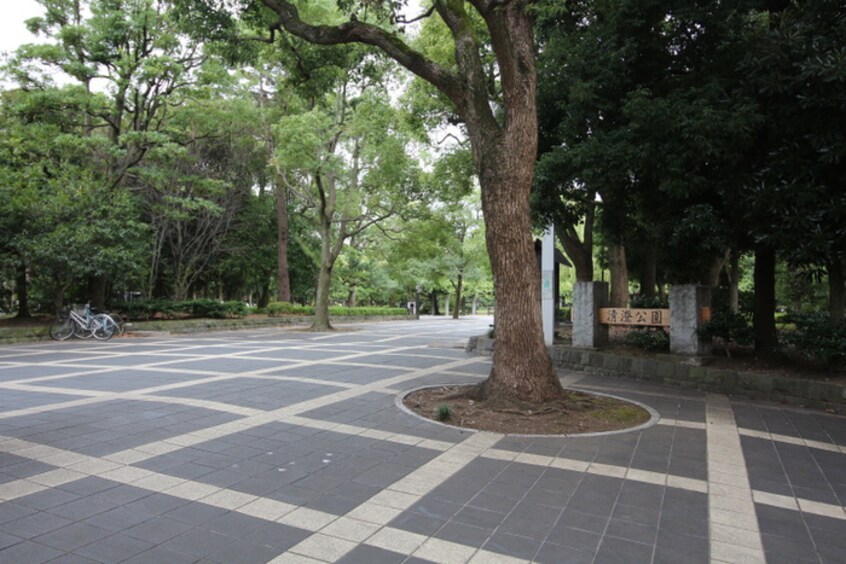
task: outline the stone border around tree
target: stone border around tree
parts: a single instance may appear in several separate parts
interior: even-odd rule
[[[653,408],[641,402],[607,393],[598,392],[592,391],[581,391],[582,393],[610,398],[635,405],[643,409],[649,413],[650,419],[642,424],[632,427],[617,430],[585,433],[555,434],[531,434],[495,433],[509,437],[542,438],[567,437],[595,437],[618,434],[643,430],[657,424],[660,419],[660,414]],[[422,416],[405,406],[404,401],[405,397],[420,390],[450,386],[468,386],[478,384],[478,382],[463,382],[459,383],[438,384],[422,386],[399,393],[395,398],[395,405],[402,411],[422,421],[463,432],[477,433],[482,432],[494,433],[493,431],[486,431],[458,426],[438,421]]]
[[[729,370],[697,365],[691,362],[691,357],[672,359],[632,357],[598,350],[583,349],[564,346],[551,346],[550,353],[554,366],[593,374],[646,381],[686,388],[770,401],[801,407],[811,407],[846,414],[846,386],[811,379],[776,376],[760,373]],[[496,341],[486,336],[470,338],[466,348],[467,352],[488,356],[492,354]]]

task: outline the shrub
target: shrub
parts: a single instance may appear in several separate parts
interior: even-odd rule
[[[266,309],[267,314],[272,317],[284,315],[314,315],[314,308],[311,306],[303,306],[286,302],[271,302]]]
[[[330,315],[342,317],[343,316],[403,316],[408,315],[408,311],[404,308],[384,307],[360,307],[330,306],[329,311]]]
[[[790,331],[784,331],[782,335],[784,342],[792,345],[797,353],[806,359],[813,360],[826,361],[833,368],[846,359],[846,325],[833,323],[829,315],[822,312],[815,313],[791,314],[786,320],[795,325],[795,329]]]
[[[659,296],[647,297],[639,295],[635,295],[630,297],[630,307],[633,308],[660,309],[665,309],[669,308],[668,297],[666,296]]]
[[[702,337],[707,338],[717,338],[721,339],[725,347],[726,355],[730,357],[729,346],[732,343],[744,346],[752,344],[753,340],[753,330],[749,323],[748,316],[743,314],[733,314],[723,310],[719,310],[713,313],[711,320],[701,326],[697,333]]]
[[[626,344],[649,351],[669,351],[669,337],[664,331],[660,329],[645,328],[632,330],[626,333],[624,340]]]
[[[453,413],[451,407],[445,404],[442,404],[437,406],[435,410],[434,417],[437,421],[444,422],[449,420],[453,418]]]

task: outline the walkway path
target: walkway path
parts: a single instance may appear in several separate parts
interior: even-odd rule
[[[661,416],[655,425],[640,431],[589,437],[517,437],[461,431],[418,420],[395,407],[398,393],[426,384],[479,381],[489,371],[489,359],[465,355],[462,346],[467,337],[485,332],[488,318],[369,324],[327,335],[274,329],[163,338],[19,345],[0,348],[0,562],[368,562],[794,562],[846,562],[846,418],[731,400],[725,397],[569,372],[560,375],[577,388],[614,393],[652,406]]]

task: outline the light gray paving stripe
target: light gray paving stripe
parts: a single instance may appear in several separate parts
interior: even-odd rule
[[[749,437],[758,438],[816,449],[839,453],[846,454],[846,447],[841,445],[786,435],[754,430],[743,428],[739,428],[740,435]]]
[[[766,562],[751,488],[739,435],[731,405],[727,397],[714,394],[706,394],[706,407],[708,475],[709,536],[711,561],[732,563],[741,562]]]
[[[276,372],[296,369],[324,363],[320,360],[308,360],[282,366],[276,366],[245,373],[217,373],[207,378],[195,379],[152,387],[131,392],[135,394],[150,394],[214,382],[247,377],[261,376],[268,372]],[[0,419],[58,410],[101,402],[122,397],[123,393],[119,392],[105,392],[94,390],[86,390],[92,397],[76,400],[72,400],[0,413]],[[60,375],[38,378],[24,379],[0,383],[0,389],[14,389],[14,386],[27,386],[32,382],[54,381],[79,376],[117,372],[127,368],[122,367],[86,372]],[[194,375],[208,373],[200,370],[190,370],[160,367],[155,363],[148,365],[139,365],[132,368],[139,370],[157,370],[169,373]],[[357,358],[371,353],[354,353],[347,355],[347,358]],[[380,365],[381,368],[395,368],[405,371],[412,371],[413,369]],[[305,379],[311,383],[324,383],[328,385],[334,385],[330,382]],[[357,385],[350,388],[360,389],[362,385]],[[424,373],[429,373],[432,369],[427,369]],[[33,389],[27,391],[42,391]],[[417,370],[410,373],[417,374]]]
[[[476,433],[461,443],[452,446],[440,455],[372,497],[339,519],[327,524],[311,536],[289,549],[287,553],[333,562],[339,560],[361,543],[401,553],[424,558],[445,549],[453,549],[462,563],[469,560],[479,551],[457,543],[430,542],[427,536],[387,527],[389,522],[481,455],[503,436],[491,433]],[[283,562],[290,561],[288,556],[270,562]],[[483,551],[485,557],[492,558],[494,554]],[[359,538],[348,538],[355,534]]]

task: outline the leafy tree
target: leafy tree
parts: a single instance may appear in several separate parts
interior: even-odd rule
[[[102,184],[113,191],[123,184],[129,171],[138,165],[152,147],[160,146],[166,139],[162,130],[167,111],[182,103],[184,91],[197,81],[197,71],[205,59],[198,44],[184,40],[171,17],[168,4],[151,0],[39,0],[46,10],[44,16],[27,21],[30,31],[47,39],[46,43],[20,46],[6,70],[23,89],[66,93],[85,98],[78,135],[106,139],[108,143],[91,152],[89,165],[96,168]],[[101,308],[105,300],[106,283],[111,272],[99,270],[92,273],[92,299]],[[52,83],[51,72],[59,71],[79,85],[77,89],[56,90]]]
[[[482,203],[487,226],[486,239],[495,282],[498,308],[497,346],[490,377],[477,389],[478,397],[498,401],[539,401],[559,397],[562,391],[543,340],[539,302],[540,277],[535,264],[529,207],[530,188],[537,149],[536,77],[534,56],[533,25],[528,2],[521,0],[504,3],[487,0],[434,0],[425,15],[442,20],[452,39],[448,62],[441,63],[410,46],[397,32],[394,23],[405,20],[392,11],[398,4],[346,5],[351,12],[345,22],[334,13],[313,14],[316,3],[305,4],[302,18],[296,5],[284,0],[263,0],[242,3],[252,15],[258,5],[269,9],[268,28],[320,45],[364,44],[372,46],[436,88],[452,104],[469,137],[476,171],[482,191]],[[227,25],[221,4],[181,0],[213,25],[206,28],[221,38],[236,29],[233,21]]]
[[[347,241],[394,214],[412,194],[414,177],[410,161],[405,149],[406,142],[396,112],[388,105],[385,92],[365,74],[357,81],[355,73],[328,97],[327,104],[318,106],[307,112],[283,117],[277,126],[275,164],[281,170],[290,190],[297,195],[301,211],[310,217],[321,240],[314,327],[318,331],[329,329],[329,299],[333,268]]]

